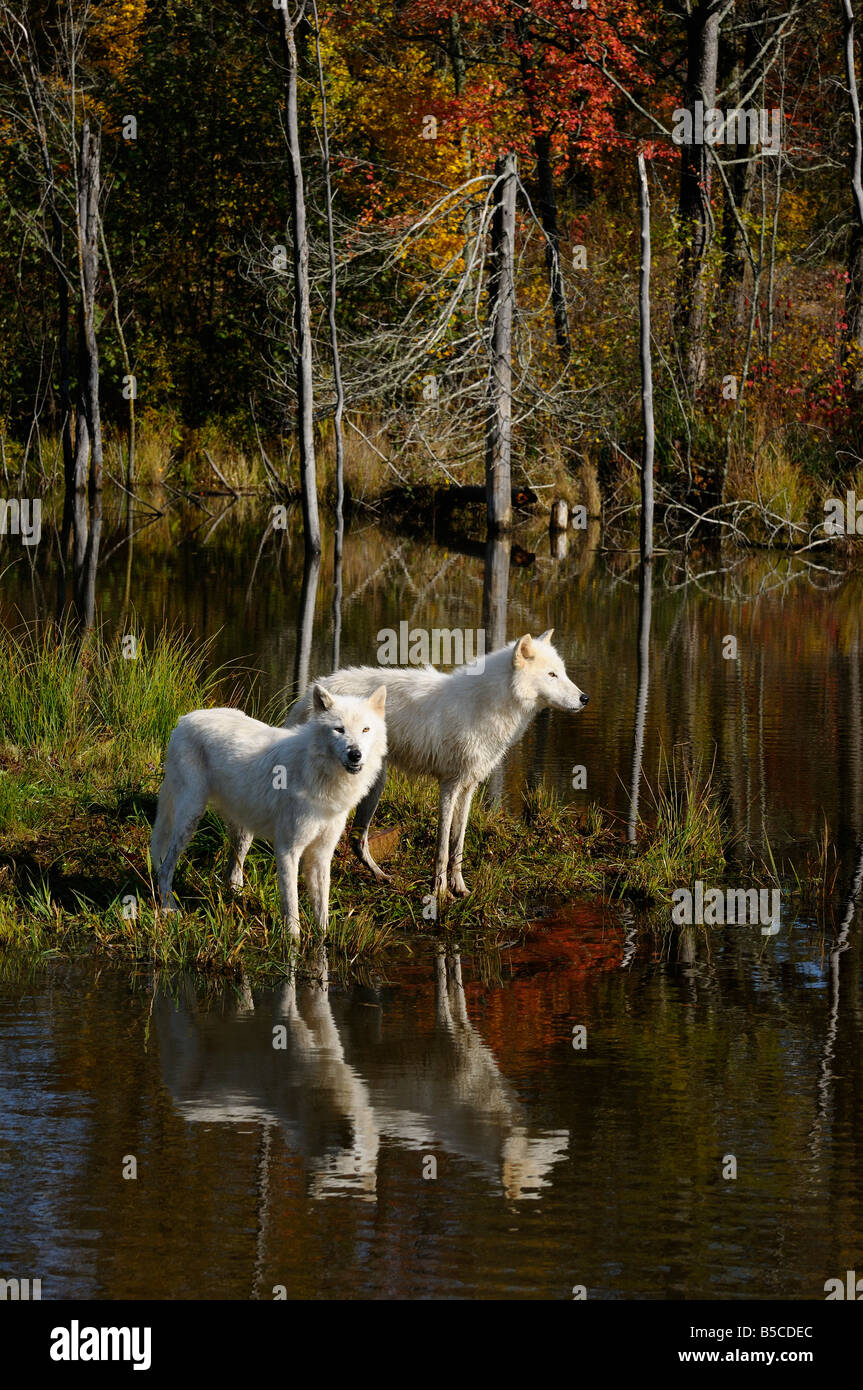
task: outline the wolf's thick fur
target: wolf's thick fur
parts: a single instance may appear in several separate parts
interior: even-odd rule
[[[176,864],[208,804],[228,821],[231,844],[226,876],[229,887],[241,887],[244,859],[255,835],[270,841],[274,846],[282,908],[292,935],[299,936],[298,871],[301,859],[314,914],[323,930],[327,926],[331,859],[349,813],[377,781],[386,756],[385,688],[380,680],[363,696],[337,695],[315,686],[309,693],[310,720],[299,728],[272,727],[231,708],[197,710],[182,717],[170,737],[151,842],[151,860],[158,873],[160,898],[166,911],[177,908],[171,885]]]
[[[388,758],[409,775],[429,775],[439,781],[439,818],[434,893],[444,898],[450,886],[459,896],[468,892],[461,869],[464,839],[472,798],[478,784],[489,776],[511,745],[521,738],[532,718],[544,707],[579,712],[589,699],[567,677],[563,661],[551,643],[552,628],[535,640],[528,634],[485,657],[483,670],[465,666],[445,675],[431,667],[389,669],[378,667],[350,667],[320,679],[319,684],[336,695],[364,695],[383,682],[387,690]],[[386,764],[358,808],[354,822],[359,856],[381,880],[386,878],[369,851],[368,830],[386,780]],[[285,723],[288,728],[301,724],[312,712],[311,697],[307,694],[294,704]]]

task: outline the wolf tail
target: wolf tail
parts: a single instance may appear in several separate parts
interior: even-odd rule
[[[172,832],[174,817],[174,799],[169,783],[169,777],[167,772],[159,793],[157,810],[150,841],[150,855],[153,868],[158,869],[167,851]]]

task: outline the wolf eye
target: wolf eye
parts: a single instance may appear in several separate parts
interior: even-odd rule
[[[551,677],[557,678],[557,674],[555,671],[551,671],[547,674]]]
[[[344,731],[344,726],[338,726],[333,730],[338,734],[344,734],[345,730]]]
[[[365,734],[369,732],[370,732],[370,727],[368,726],[361,731]]]

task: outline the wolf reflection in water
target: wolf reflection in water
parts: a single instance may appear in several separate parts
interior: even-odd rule
[[[177,996],[159,989],[154,1004],[164,1079],[183,1118],[192,1122],[281,1126],[287,1146],[305,1161],[309,1195],[320,1198],[347,1192],[376,1201],[378,1158],[382,1139],[416,1152],[438,1148],[468,1161],[495,1183],[504,1196],[513,1201],[540,1197],[553,1165],[567,1155],[569,1131],[531,1131],[525,1110],[468,1016],[458,955],[437,954],[434,963],[434,1025],[432,1035],[386,1038],[378,1009],[377,1035],[371,1048],[360,1034],[355,1010],[332,1008],[324,953],[319,954],[317,980],[298,986],[294,978],[275,991],[244,992],[229,1017],[197,1009],[193,981],[186,977]]]

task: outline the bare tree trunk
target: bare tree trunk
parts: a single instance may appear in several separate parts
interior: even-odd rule
[[[679,195],[679,215],[683,240],[676,293],[677,305],[675,317],[685,383],[690,396],[694,395],[702,383],[706,367],[706,349],[705,340],[708,299],[706,276],[706,258],[711,236],[710,169],[707,146],[696,131],[695,106],[700,101],[705,112],[715,105],[720,17],[718,0],[698,0],[687,19],[687,74],[685,104],[693,118],[692,142],[682,144]]]
[[[508,530],[511,524],[512,329],[514,298],[514,256],[517,167],[515,154],[507,154],[497,161],[498,200],[493,213],[489,284],[490,368],[489,377],[489,398],[486,427],[486,489],[488,533],[493,536]]]
[[[92,130],[86,119],[82,129],[79,192],[79,234],[82,300],[81,313],[79,397],[84,405],[87,429],[89,433],[89,479],[91,491],[101,491],[103,461],[99,390],[99,361],[95,325],[95,302],[99,263],[98,250],[100,181],[100,132]],[[87,457],[76,448],[75,469],[75,488],[82,491],[87,481]]]
[[[94,518],[93,535],[88,523],[87,492],[91,503],[101,493],[103,460],[99,392],[99,363],[95,324],[95,303],[98,272],[99,201],[100,191],[100,137],[85,118],[82,129],[78,189],[78,236],[81,294],[78,346],[78,399],[75,440],[73,525],[74,535],[73,580],[76,607],[85,624],[89,597],[94,591],[101,519],[101,502]]]
[[[131,534],[132,525],[131,520],[132,494],[134,486],[136,439],[135,394],[134,381],[129,353],[120,313],[118,291],[102,223],[100,218],[100,237],[105,264],[111,287],[116,329],[123,359],[128,393],[128,413],[127,460],[125,474],[127,493],[127,531]]]
[[[849,278],[846,291],[846,319],[847,325],[843,353],[846,358],[853,354],[855,359],[855,389],[863,390],[863,128],[856,74],[854,49],[855,35],[855,18],[852,0],[842,0],[845,68],[854,137],[854,147],[851,164],[851,183],[854,207],[855,223],[850,242],[848,266]]]
[[[297,641],[294,668],[294,695],[297,699],[305,693],[309,682],[317,591],[321,561],[319,552],[307,551],[304,560],[304,567],[297,623]]]
[[[304,17],[305,1],[296,21],[291,20],[285,0],[281,12],[281,38],[285,77],[285,107],[291,228],[293,245],[294,297],[297,368],[298,433],[305,548],[308,554],[321,554],[321,536],[318,506],[313,424],[312,354],[309,280],[309,258],[303,176],[300,150],[297,95],[298,60],[294,34],[295,25]]]
[[[652,597],[652,564],[642,560],[640,567],[639,602],[639,620],[637,658],[638,671],[630,787],[629,809],[627,827],[627,842],[634,845],[637,837],[638,814],[650,672],[650,640]]]
[[[88,629],[93,626],[95,619],[96,593],[96,580],[99,558],[102,524],[102,492],[100,488],[94,495],[91,506],[82,574],[76,578],[76,608],[82,628]]]
[[[639,195],[641,253],[639,287],[641,392],[643,419],[643,440],[641,470],[641,489],[642,501],[640,531],[640,548],[642,561],[650,561],[653,555],[654,482],[653,477],[655,436],[652,377],[650,283],[651,257],[650,203],[644,155],[640,153],[637,160]]]
[[[56,206],[53,167],[48,160],[50,221],[52,226],[52,253],[56,269],[58,298],[58,337],[59,391],[62,413],[62,443],[64,486],[64,510],[61,537],[61,555],[64,564],[67,555],[72,522],[72,493],[74,489],[74,455],[72,435],[72,410],[70,380],[69,330],[70,312],[69,288],[64,258],[64,246],[63,225]]]
[[[529,26],[524,19],[517,19],[516,24],[521,75],[531,128],[536,165],[536,202],[539,219],[545,235],[545,256],[557,347],[563,361],[568,361],[571,351],[568,314],[560,262],[560,235],[556,195],[551,159],[551,138],[541,119],[536,100],[536,77]]]
[[[52,244],[57,276],[58,298],[58,357],[60,377],[59,390],[62,413],[62,443],[64,486],[64,508],[61,535],[61,556],[64,565],[67,557],[72,524],[72,496],[74,489],[74,455],[72,435],[72,411],[70,379],[69,328],[70,313],[69,290],[66,270],[63,260],[63,227],[53,199],[53,189],[50,211],[52,226]]]
[[[340,652],[342,621],[343,578],[343,557],[341,548],[336,547],[334,552],[333,589],[332,611],[333,621],[332,654],[332,672],[338,671],[341,663]]]
[[[505,646],[507,639],[508,584],[511,553],[510,541],[501,535],[487,540],[485,547],[482,605],[482,625],[485,636],[485,651],[492,652]],[[500,806],[503,794],[503,766],[499,765],[490,775],[486,789],[486,798],[489,805],[495,807]]]
[[[318,81],[321,103],[321,153],[324,166],[329,274],[328,319],[335,394],[334,427],[336,462],[336,530],[334,547],[333,648],[333,670],[338,668],[341,625],[342,559],[344,536],[344,444],[343,433],[344,393],[337,327],[337,280],[335,240],[332,210],[332,195],[326,91],[321,57],[319,22],[316,0],[312,0],[314,14]]]

